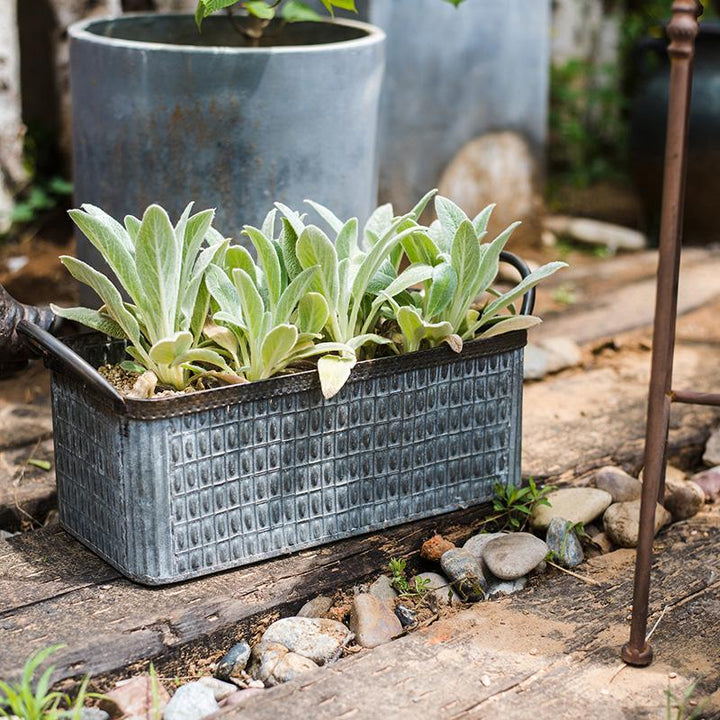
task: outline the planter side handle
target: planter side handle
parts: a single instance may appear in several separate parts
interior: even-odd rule
[[[531,271],[527,264],[518,256],[508,251],[502,251],[500,255],[500,261],[512,265],[520,274],[523,279],[530,275]],[[520,313],[524,315],[531,315],[534,309],[536,296],[536,289],[533,287],[524,295]]]
[[[54,361],[58,363],[70,374],[112,402],[124,405],[124,399],[110,383],[94,368],[70,348],[46,330],[24,319],[18,323],[16,330],[18,334],[23,336],[28,344],[45,357],[50,357]]]

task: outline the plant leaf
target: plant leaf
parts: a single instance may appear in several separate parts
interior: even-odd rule
[[[243,233],[249,237],[258,254],[258,257],[263,270],[268,290],[271,310],[275,308],[280,297],[281,289],[281,274],[280,263],[273,242],[268,238],[259,230],[251,226],[245,226]]]
[[[327,236],[318,228],[314,226],[308,226],[299,237],[296,248],[298,259],[304,269],[316,266],[321,267],[314,282],[315,287],[323,294],[331,310],[337,307],[339,292],[338,259],[335,248]]]
[[[293,312],[298,305],[306,295],[309,288],[315,279],[319,269],[317,265],[302,271],[286,288],[282,294],[276,308],[275,315],[275,321],[278,323],[288,323]]]
[[[127,335],[120,326],[109,316],[96,310],[82,307],[64,308],[51,304],[51,309],[55,315],[84,325],[92,329],[114,338],[122,339],[126,339]]]
[[[173,336],[158,341],[150,348],[149,355],[151,360],[159,365],[166,365],[170,366],[176,364],[178,359],[186,353],[192,345],[193,341],[193,334],[187,331],[176,332]]]
[[[323,396],[327,399],[334,397],[342,388],[347,382],[350,376],[351,372],[357,361],[355,357],[326,355],[318,359],[318,370]]]
[[[298,330],[296,326],[288,324],[281,324],[272,329],[265,338],[262,344],[261,355],[264,368],[264,375],[267,377],[272,374],[276,366],[279,365],[288,358],[298,339]]]
[[[433,268],[433,272],[427,299],[427,309],[426,314],[429,319],[441,314],[451,303],[457,291],[458,283],[457,273],[450,262],[443,262]]]
[[[502,321],[494,324],[489,328],[475,336],[479,339],[485,339],[499,335],[517,330],[526,330],[539,324],[543,321],[539,317],[524,315],[519,315],[515,316],[509,316]]]
[[[98,295],[106,307],[106,312],[122,329],[128,339],[136,346],[140,347],[140,330],[137,320],[126,308],[119,292],[107,277],[81,261],[69,256],[61,256],[60,259],[63,264],[77,280],[91,287]]]
[[[143,297],[136,299],[136,304],[143,309],[151,339],[160,339],[172,335],[175,330],[175,323],[179,289],[181,257],[176,244],[174,229],[165,210],[157,205],[152,205],[145,211],[138,233],[136,243],[136,255],[137,269],[142,285]]]
[[[322,294],[316,293],[309,293],[303,296],[298,304],[298,326],[303,333],[316,334],[322,332],[328,320],[330,312],[327,302]]]

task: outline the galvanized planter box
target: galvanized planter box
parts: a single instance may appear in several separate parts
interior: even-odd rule
[[[50,360],[60,523],[69,532],[132,580],[151,585],[175,582],[489,501],[495,482],[519,484],[524,331],[467,344],[460,356],[444,347],[403,356],[359,363],[341,394],[324,400],[315,371],[163,399],[112,402],[84,384],[55,360]],[[123,344],[88,335],[74,347],[93,367],[123,358]]]

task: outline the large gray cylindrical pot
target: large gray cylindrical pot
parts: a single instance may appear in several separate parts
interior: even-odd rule
[[[141,213],[149,203],[160,202],[176,218],[188,201],[196,200],[196,208],[217,207],[216,228],[236,239],[244,224],[258,224],[276,200],[298,209],[307,197],[329,206],[341,217],[367,217],[377,199],[376,143],[378,110],[384,67],[384,32],[368,24],[350,21],[293,24],[267,32],[273,46],[249,47],[225,16],[206,18],[200,35],[191,15],[144,14],[86,21],[72,25],[70,50],[73,129],[75,202],[96,204],[115,217]],[[81,242],[77,254],[98,266],[99,259],[87,242]]]

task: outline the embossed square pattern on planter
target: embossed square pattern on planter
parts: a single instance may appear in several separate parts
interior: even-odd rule
[[[58,371],[53,371],[53,408],[60,521],[63,527],[128,577],[150,585],[182,580],[489,501],[495,482],[519,484],[524,331],[468,344],[459,356],[445,347],[404,356],[360,363],[342,392],[330,400],[323,399],[315,371],[254,383],[153,400],[127,400],[121,409],[98,397],[77,380]],[[89,336],[74,345],[93,366],[122,359],[123,345]]]

